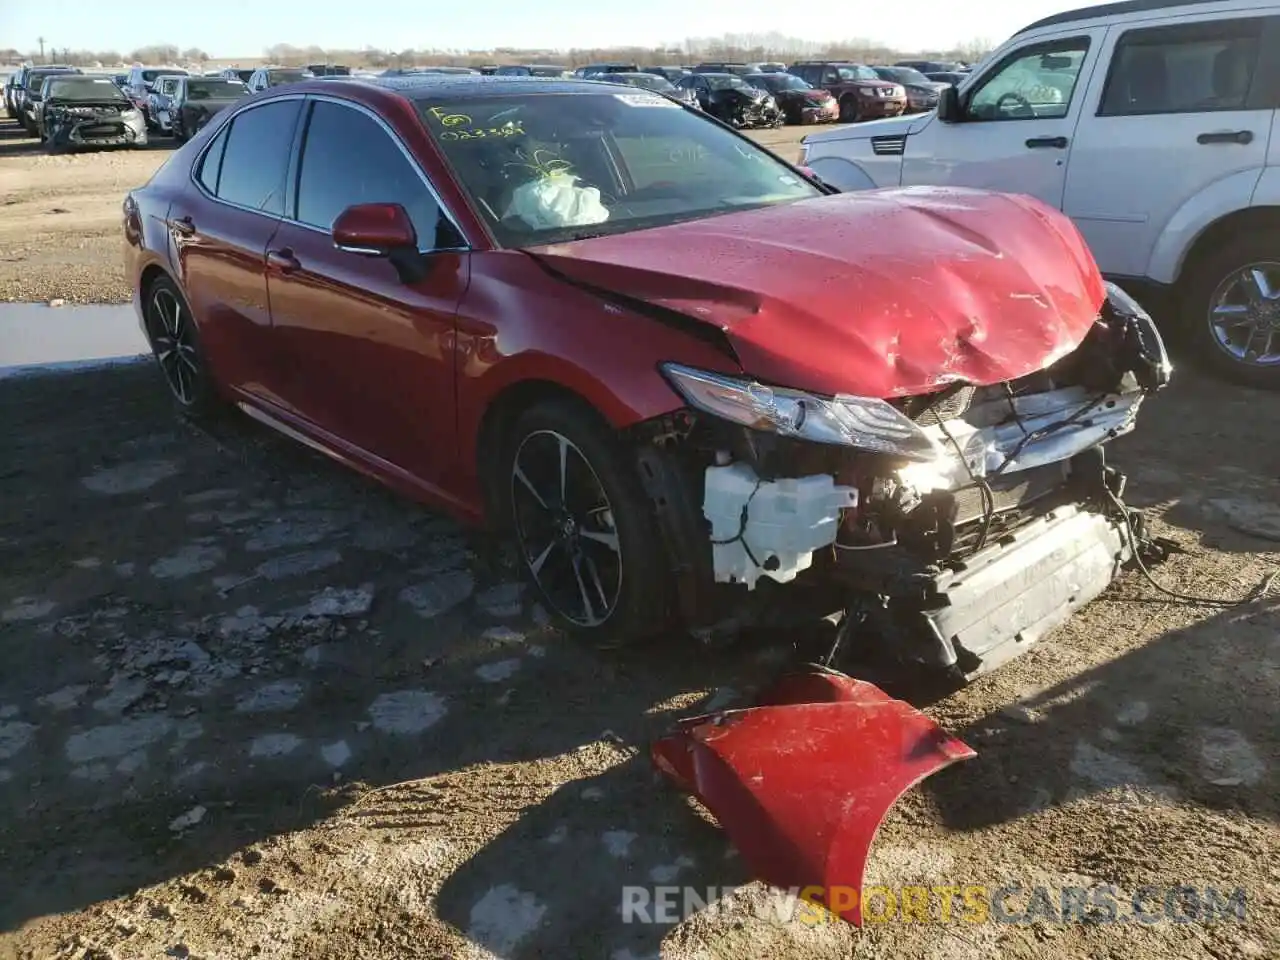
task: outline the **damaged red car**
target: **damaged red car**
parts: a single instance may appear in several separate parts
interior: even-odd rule
[[[839,195],[726,125],[654,93],[587,81],[437,75],[275,87],[221,112],[123,204],[127,266],[143,328],[180,409],[198,415],[228,404],[415,498],[509,532],[534,589],[564,627],[593,639],[628,640],[678,626],[697,636],[739,627],[797,597],[812,611],[843,611],[843,623],[895,661],[971,678],[1019,652],[1105,589],[1143,541],[1141,516],[1123,505],[1124,477],[1106,462],[1103,444],[1131,430],[1144,397],[1167,382],[1170,364],[1151,319],[1117,288],[1106,285],[1069,219],[1032,199],[970,190],[902,189]],[[969,751],[912,709],[848,678],[796,683],[729,725],[695,725],[657,751],[661,767],[748,833],[732,810],[780,761],[769,740],[817,717],[844,758],[869,729],[881,745],[796,796],[846,793],[871,776],[877,789],[840,858],[815,849],[839,833],[817,832],[795,861],[785,838],[762,836],[752,855],[763,875],[790,878],[846,861],[857,874],[877,822],[902,789]],[[776,796],[753,801],[754,814],[787,812]]]
[[[1117,503],[1123,481],[1101,454],[1102,443],[1130,430],[1144,395],[1167,380],[1168,360],[1149,318],[1116,288],[1105,285],[1071,221],[1032,199],[967,190],[907,189],[837,195],[736,132],[664,97],[592,82],[441,76],[293,85],[247,99],[220,115],[124,202],[124,234],[137,311],[180,408],[201,413],[225,401],[420,499],[511,532],[540,598],[568,629],[593,636],[628,639],[677,623],[696,632],[743,620],[793,587],[819,587],[882,631],[897,656],[970,675],[1003,659],[1104,589],[1132,546]]]

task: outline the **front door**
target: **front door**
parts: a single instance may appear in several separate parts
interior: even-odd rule
[[[1068,173],[1064,209],[1078,225],[1104,273],[1146,277],[1155,244],[1196,197],[1212,190],[1215,203],[1225,210],[1248,207],[1266,161],[1276,96],[1259,65],[1263,58],[1278,59],[1280,18],[1252,17],[1197,19],[1185,12],[1136,28],[1112,27],[1105,48],[1109,70],[1097,70],[1084,101],[1087,113],[1077,129]]]
[[[1031,195],[1054,207],[1061,208],[1072,141],[1080,115],[1084,88],[1097,60],[1105,29],[1098,27],[1055,40],[1034,42],[1010,50],[961,91],[962,120],[945,124],[935,118],[923,130],[912,136],[903,163],[902,185],[933,184],[981,188]]]
[[[283,215],[284,183],[295,129],[303,100],[296,98],[253,106],[240,112],[218,133],[195,166],[197,190],[178,194],[169,209],[167,223],[173,260],[191,308],[200,321],[199,333],[209,361],[223,382],[250,393],[271,399],[280,372],[273,352],[266,275],[266,251]]]
[[[454,316],[468,282],[469,257],[421,171],[389,128],[358,105],[317,98],[310,105],[301,154],[294,212],[272,240],[268,280],[275,337],[290,366],[287,395],[290,405],[318,427],[435,487],[456,460]],[[336,249],[330,232],[333,221],[345,208],[358,203],[397,203],[406,208],[431,267],[425,279],[404,283],[390,261]]]

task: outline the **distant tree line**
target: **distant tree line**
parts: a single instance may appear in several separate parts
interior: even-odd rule
[[[881,63],[911,57],[977,62],[993,47],[987,40],[976,39],[945,50],[898,50],[868,39],[848,39],[836,42],[810,42],[773,33],[726,34],[719,37],[693,38],[656,47],[623,46],[558,50],[503,47],[485,50],[406,49],[397,51],[366,47],[362,49],[327,49],[316,46],[272,45],[263,51],[267,62],[291,66],[314,63],[340,63],[352,66],[374,68],[447,65],[460,66],[513,63],[546,62],[573,66],[602,61],[636,62],[641,65],[669,65],[693,63],[700,60],[783,61],[805,58]],[[185,48],[172,44],[153,44],[123,53],[113,50],[90,51],[46,47],[42,61],[84,66],[96,63],[106,65],[133,62],[157,64],[176,63],[206,63],[214,59],[235,61],[235,57],[213,57],[198,47]],[[0,62],[14,63],[41,60],[39,52],[0,49]]]
[[[111,65],[136,62],[160,64],[169,64],[181,62],[203,64],[212,59],[205,51],[197,47],[183,48],[169,44],[155,44],[122,53],[116,50],[74,50],[69,48],[47,47],[42,59],[38,50],[24,53],[15,49],[0,49],[0,63],[43,62],[85,67],[94,64]]]

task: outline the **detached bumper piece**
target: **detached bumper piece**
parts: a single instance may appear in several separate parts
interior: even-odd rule
[[[870,684],[831,670],[819,669],[784,677],[758,699],[756,706],[688,719],[652,746],[651,755],[656,767],[709,808],[754,873],[765,882],[783,888],[819,889],[816,899],[850,923],[861,925],[861,894],[866,862],[882,819],[905,792],[930,775],[958,761],[977,756],[972,749],[937,726],[928,716]]]

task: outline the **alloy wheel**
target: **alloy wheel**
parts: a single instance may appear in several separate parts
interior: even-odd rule
[[[200,374],[200,365],[190,320],[184,307],[172,291],[162,287],[154,292],[151,299],[151,336],[153,349],[172,392],[183,406],[192,406],[196,399]]]
[[[1211,297],[1208,321],[1214,340],[1221,349],[1239,362],[1255,366],[1270,366],[1280,364],[1280,262],[1260,260],[1228,275],[1218,286]]]
[[[566,437],[553,430],[537,430],[526,435],[515,452],[510,481],[515,532],[524,561],[547,601],[565,618],[579,627],[599,627],[615,613],[622,589],[623,559],[612,505],[595,470],[580,449]]]

